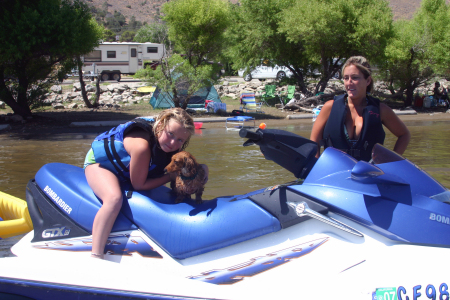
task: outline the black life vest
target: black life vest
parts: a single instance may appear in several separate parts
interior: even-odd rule
[[[359,139],[354,145],[347,140],[344,129],[346,116],[346,101],[347,94],[335,96],[333,105],[323,133],[323,139],[324,147],[333,147],[347,153],[358,160],[370,161],[373,147],[376,143],[384,144],[385,134],[381,120],[380,113],[380,100],[371,96],[367,96],[367,105],[363,111],[363,125]]]

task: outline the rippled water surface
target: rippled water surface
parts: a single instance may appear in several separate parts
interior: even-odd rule
[[[199,162],[208,164],[210,171],[209,181],[205,190],[204,199],[210,199],[218,196],[242,194],[256,189],[290,181],[295,179],[292,174],[270,161],[265,160],[257,146],[242,147],[244,140],[240,138],[237,131],[228,131],[224,128],[198,130],[196,135],[192,139],[187,150],[194,154]],[[96,133],[90,134],[78,134],[52,135],[45,134],[19,139],[0,134],[0,191],[25,200],[25,187],[42,165],[52,162],[59,162],[76,165],[81,167],[85,156]],[[411,142],[404,156],[422,168],[448,188],[450,187],[450,168],[448,144],[450,137],[450,122],[441,121],[437,122],[426,122],[422,121],[406,123],[412,134]],[[312,124],[276,128],[287,130],[306,137],[310,135]],[[0,256],[5,256],[1,249],[9,246],[17,241],[13,238],[0,242]],[[390,150],[394,147],[395,139],[388,131],[385,144]]]

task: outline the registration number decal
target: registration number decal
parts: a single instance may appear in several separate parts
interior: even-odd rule
[[[450,298],[448,287],[447,283],[440,283],[439,287],[429,284],[425,286],[419,285],[414,286],[410,292],[405,287],[401,286],[397,288],[377,288],[375,292],[372,293],[372,300],[411,300],[424,299],[428,298],[434,300],[449,300]]]

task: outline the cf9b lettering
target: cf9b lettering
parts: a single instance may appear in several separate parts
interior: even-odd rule
[[[437,300],[437,299],[442,300],[450,300],[450,295],[448,290],[448,286],[446,283],[442,283],[439,287],[439,291],[437,292],[435,287],[431,284],[427,285],[425,291],[425,293],[428,299]],[[397,299],[400,300],[410,300],[409,296],[407,294],[406,289],[402,286],[401,286],[397,288]],[[412,296],[413,294],[412,300],[417,300],[423,295],[420,293],[421,285],[417,285],[413,287]],[[438,294],[439,292],[439,296],[438,298]]]

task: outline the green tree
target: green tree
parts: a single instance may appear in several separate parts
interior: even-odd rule
[[[226,32],[227,43],[229,46],[224,49],[226,55],[233,64],[233,68],[237,69],[246,69],[247,73],[253,68],[262,64],[263,61],[269,65],[274,65],[285,66],[290,69],[301,91],[306,94],[307,92],[307,77],[309,70],[314,70],[314,65],[312,65],[305,54],[304,47],[301,41],[296,42],[288,40],[286,33],[279,32],[279,25],[284,18],[283,11],[291,7],[295,4],[295,0],[290,1],[270,0],[263,1],[255,0],[242,0],[239,5],[233,5],[230,15],[231,20]],[[299,23],[302,18],[296,17]]]
[[[309,79],[316,77],[315,71],[320,70],[321,77],[315,88],[315,93],[324,90],[329,79],[337,72],[343,59],[356,54],[362,54],[371,59],[377,58],[383,53],[386,43],[392,32],[392,15],[386,0],[268,0],[264,1],[250,0],[242,0],[239,6],[235,6],[232,15],[233,19],[227,33],[230,46],[226,51],[235,68],[246,68],[247,72],[264,61],[271,65],[277,65],[284,66],[290,69],[302,92],[308,94],[307,87]]]
[[[122,27],[126,25],[126,19],[124,15],[117,11],[114,11],[114,14],[109,14],[106,16],[106,20],[104,24],[106,28],[107,28],[117,33],[119,33],[122,31]]]
[[[423,0],[420,8],[412,20],[401,20],[394,22],[394,35],[386,48],[385,53],[386,58],[379,66],[381,79],[388,82],[391,93],[399,97],[405,96],[404,101],[405,107],[412,104],[414,90],[421,85],[425,84],[435,77],[436,75],[445,71],[450,62],[450,44],[448,39],[450,34],[450,21],[449,10],[444,0]]]
[[[399,20],[394,23],[395,34],[386,49],[386,60],[379,65],[379,77],[386,82],[393,96],[402,99],[406,93],[405,106],[411,105],[413,98],[413,93],[414,89],[430,80],[434,75],[431,56],[431,51],[427,51],[429,40],[427,36],[419,36],[416,28],[416,24],[411,20]],[[385,97],[388,95],[380,95]]]
[[[116,33],[116,34],[120,32],[121,30],[121,26],[119,22],[113,17],[106,17],[105,23],[104,23],[106,28]]]
[[[176,107],[186,108],[193,93],[201,88],[210,86],[217,81],[217,70],[221,67],[216,63],[210,62],[220,58],[222,48],[224,44],[224,31],[229,24],[229,3],[222,0],[175,0],[163,4],[164,20],[168,25],[169,38],[164,37],[167,31],[155,30],[150,27],[148,36],[152,36],[156,33],[161,34],[162,41],[168,41],[165,53],[160,65],[155,71],[148,68],[137,73],[137,77],[145,78],[163,90],[171,93]],[[175,54],[168,58],[167,54],[173,52],[171,41],[175,44],[178,52],[185,56]]]
[[[50,85],[54,84],[55,80],[75,66],[75,57],[91,51],[97,44],[103,33],[101,27],[92,19],[88,6],[79,0],[9,0],[0,2],[0,55],[0,97],[15,113],[25,117],[31,116],[31,108],[41,104],[42,96],[47,90]],[[15,81],[4,81],[7,76],[18,79]]]
[[[136,42],[143,43],[148,42],[164,44],[168,47],[168,26],[164,23],[155,22],[150,24],[142,26],[136,33],[134,40]]]
[[[119,26],[124,26],[126,23],[126,19],[124,15],[120,12],[118,11],[114,11],[114,19],[118,21],[117,22],[121,25]]]
[[[134,30],[137,29],[138,21],[137,23],[136,19],[134,15],[132,16],[131,16],[128,26],[128,27],[130,30]]]
[[[129,31],[124,31],[121,35],[119,41],[122,42],[129,42],[133,41],[134,38],[136,33],[134,31],[130,31],[128,30]]]
[[[149,68],[139,70],[135,75],[135,77],[147,80],[149,84],[157,86],[162,90],[168,93],[174,103],[175,107],[181,107],[185,110],[190,99],[194,94],[198,90],[205,87],[211,86],[214,82],[210,75],[212,71],[212,65],[206,65],[198,66],[195,68],[185,59],[177,54],[175,54],[169,57],[165,56],[156,70]]]
[[[169,39],[174,42],[176,50],[180,53],[185,54],[190,64],[195,67],[204,64],[206,60],[214,60],[220,57],[222,50],[225,46],[224,32],[229,24],[229,15],[230,11],[228,2],[221,0],[176,0],[165,3],[162,8],[165,16],[164,19],[167,23],[169,27]]]
[[[418,28],[418,35],[425,37],[429,41],[428,46],[429,46],[428,51],[430,51],[433,59],[434,67],[434,71],[439,74],[444,72],[448,72],[448,65],[450,65],[450,5],[444,0],[423,0],[420,8],[414,17],[413,20],[416,25],[421,27]]]
[[[103,40],[107,42],[115,42],[116,40],[116,33],[108,29],[105,29],[104,32]]]
[[[388,40],[392,34],[392,13],[387,1],[381,0],[299,0],[291,7],[284,9],[282,13],[283,17],[280,22],[279,31],[286,34],[288,41],[299,43],[303,45],[305,54],[310,62],[320,63],[321,78],[314,92],[324,91],[329,80],[339,70],[343,60],[354,55],[363,55],[374,63],[382,57]]]

